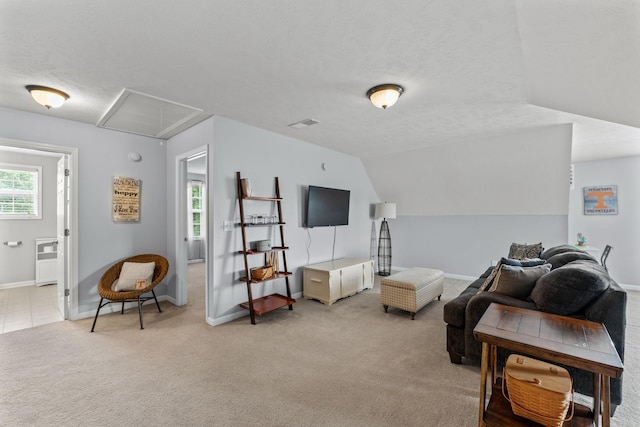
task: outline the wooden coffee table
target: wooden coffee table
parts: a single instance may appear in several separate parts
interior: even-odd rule
[[[510,411],[510,407],[502,395],[496,372],[496,362],[497,346],[537,358],[593,372],[594,376],[594,411],[576,404],[576,412],[572,421],[564,424],[572,426],[585,426],[600,425],[600,403],[602,403],[602,426],[610,427],[610,377],[619,378],[623,371],[623,365],[607,331],[603,324],[493,303],[488,308],[474,329],[474,337],[482,343],[481,380],[480,391],[479,426],[534,426],[538,424],[515,415]],[[488,370],[492,379],[492,392],[489,404],[485,409]]]

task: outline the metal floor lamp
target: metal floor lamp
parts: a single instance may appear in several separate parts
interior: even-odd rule
[[[378,274],[381,276],[389,276],[391,273],[391,239],[387,219],[396,219],[396,204],[386,202],[376,204],[375,213],[375,218],[383,218],[381,225],[379,238],[378,251]]]

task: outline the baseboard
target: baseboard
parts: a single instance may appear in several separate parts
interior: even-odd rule
[[[0,284],[0,289],[8,289],[22,287],[32,286],[36,284],[35,280],[29,280],[31,281],[16,282],[10,283]]]
[[[478,279],[478,277],[476,276],[470,276],[447,273],[444,273],[444,276],[447,278],[455,279],[466,280],[474,281]]]
[[[216,318],[206,317],[206,323],[212,326],[218,326],[249,315],[248,311],[243,309],[243,310],[235,312]],[[303,292],[297,292],[299,293],[292,294],[292,298],[297,299],[303,298]]]
[[[212,326],[218,326],[229,322],[249,315],[249,311],[243,310],[239,311],[221,317],[215,318],[207,317],[206,320],[207,323]]]
[[[100,315],[114,313],[121,311],[121,303],[116,303],[114,302],[103,307],[100,311]],[[73,320],[78,320],[88,318],[92,318],[95,316],[97,308],[97,302],[95,308],[78,313],[78,318]],[[176,306],[175,299],[166,295],[162,295],[157,297],[158,302],[168,301]],[[137,308],[137,302],[126,302],[125,305],[125,310],[133,308]],[[151,303],[148,300],[147,303]]]

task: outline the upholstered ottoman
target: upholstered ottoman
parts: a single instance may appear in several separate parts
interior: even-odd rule
[[[386,313],[390,306],[410,312],[412,321],[414,319],[415,313],[437,297],[439,301],[443,291],[444,276],[442,271],[433,269],[415,267],[391,275],[381,280],[381,302]]]

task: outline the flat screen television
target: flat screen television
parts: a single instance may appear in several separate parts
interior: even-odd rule
[[[314,227],[331,226],[348,225],[349,215],[350,191],[337,189],[314,186],[309,186],[308,192],[306,218],[306,225],[310,228]]]

